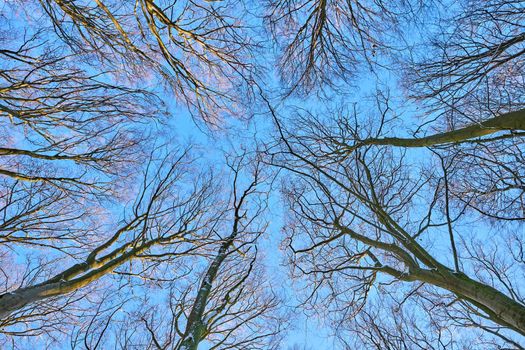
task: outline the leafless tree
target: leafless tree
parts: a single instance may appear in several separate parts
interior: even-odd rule
[[[241,189],[243,167],[247,167],[244,155],[231,161],[230,167],[233,173],[232,196],[230,206],[224,213],[224,217],[211,228],[220,238],[217,243],[209,248],[208,258],[200,275],[200,283],[194,283],[196,276],[192,276],[191,284],[177,293],[170,293],[171,317],[166,319],[153,310],[146,315],[141,315],[141,321],[150,335],[148,347],[163,349],[197,349],[200,343],[208,343],[210,348],[215,349],[229,348],[234,349],[270,349],[275,347],[285,323],[275,311],[279,304],[277,295],[267,288],[271,288],[257,263],[257,249],[255,244],[261,234],[265,232],[267,224],[260,220],[267,203],[263,197],[267,195],[261,188],[265,175],[262,171],[258,162],[252,168],[251,180]]]
[[[79,192],[91,185],[99,185],[113,175],[126,176],[125,169],[122,165],[131,164],[136,160],[132,154],[140,154],[137,144],[144,138],[134,124],[145,123],[155,115],[151,109],[153,102],[161,103],[148,92],[105,83],[104,72],[90,75],[70,62],[80,57],[56,55],[52,52],[41,54],[41,42],[43,33],[33,33],[28,37],[6,42],[0,54],[4,57],[1,68],[2,76],[1,107],[2,118],[0,126],[6,136],[0,149],[1,165],[0,174],[13,180],[29,182],[44,182],[52,186]],[[106,179],[97,179],[94,173],[106,175]]]
[[[429,168],[419,169],[408,161],[405,149],[363,145],[349,153],[341,150],[341,145],[355,137],[354,119],[323,120],[307,114],[295,116],[288,129],[278,123],[280,144],[268,149],[268,162],[296,175],[285,180],[283,191],[289,210],[286,245],[289,252],[292,276],[305,278],[312,287],[305,300],[319,311],[323,310],[340,324],[364,315],[359,316],[368,299],[380,298],[383,293],[401,293],[400,299],[426,304],[422,309],[430,313],[437,327],[447,327],[454,320],[454,327],[476,327],[506,346],[516,346],[524,334],[523,323],[525,312],[520,275],[522,261],[512,251],[521,251],[524,247],[504,243],[510,241],[520,244],[519,226],[508,226],[515,234],[502,234],[495,239],[495,245],[479,244],[486,232],[479,232],[477,240],[461,227],[476,219],[466,205],[452,206],[448,163],[445,158],[437,156]],[[374,133],[371,123],[358,129],[364,132]],[[411,328],[408,333],[417,338],[417,328]],[[504,245],[506,250],[503,257],[497,253]],[[447,316],[440,319],[436,310],[440,310]],[[372,325],[389,326],[375,320]],[[440,346],[433,339],[434,348]],[[455,341],[449,331],[448,337]]]
[[[261,215],[265,212],[267,191],[260,188],[268,180],[258,164],[253,167],[253,179],[242,189],[245,177],[239,173],[246,163],[242,157],[231,162],[233,182],[231,192],[222,190],[214,177],[204,174],[197,179],[187,152],[183,152],[170,162],[167,158],[152,162],[147,166],[144,181],[133,205],[113,232],[99,227],[97,233],[85,232],[81,247],[52,247],[60,253],[52,259],[41,258],[28,264],[36,268],[19,279],[6,271],[5,291],[0,298],[4,345],[13,336],[25,341],[31,336],[41,335],[49,339],[70,339],[73,347],[82,346],[95,349],[108,344],[108,337],[122,337],[128,345],[151,348],[167,348],[196,349],[200,342],[215,344],[213,348],[264,349],[278,344],[285,321],[279,315],[279,296],[273,292],[257,256],[256,240],[267,230]],[[72,260],[77,262],[57,273],[57,268]]]
[[[413,90],[413,95],[421,98],[436,97],[454,107],[462,98],[471,101],[480,97],[481,106],[489,106],[496,110],[498,104],[512,106],[516,109],[523,104],[523,58],[525,37],[523,33],[524,5],[522,1],[492,0],[480,2],[464,0],[448,8],[439,30],[430,34],[430,40],[426,41],[425,50],[416,55],[409,73],[411,83],[415,83],[417,88]]]
[[[373,75],[374,67],[386,63],[378,56],[384,56],[401,48],[396,40],[406,24],[416,17],[425,4],[419,0],[411,1],[379,1],[357,0],[346,1],[318,0],[293,1],[287,0],[269,0],[267,6],[266,23],[278,48],[280,74],[290,91],[308,92],[322,89],[326,87],[335,88],[348,85],[356,85],[352,82],[363,68],[367,68],[368,72]]]
[[[148,252],[158,247],[166,246],[172,243],[187,240],[199,227],[203,216],[202,207],[210,197],[210,184],[194,184],[195,188],[188,190],[183,188],[185,174],[186,152],[183,152],[178,159],[174,159],[171,165],[163,160],[156,170],[153,163],[147,167],[144,182],[130,213],[123,220],[122,224],[112,232],[84,233],[81,247],[56,245],[54,248],[63,256],[74,258],[77,262],[57,273],[56,269],[65,264],[64,257],[49,255],[19,280],[13,275],[0,299],[2,323],[4,328],[24,321],[35,313],[54,305],[49,299],[60,301],[60,297],[77,291],[87,286],[132,260],[145,258]],[[67,231],[67,225],[76,225],[75,220],[65,216],[60,225],[65,226],[62,230]],[[46,266],[40,264],[47,260]]]
[[[329,87],[364,63],[383,67],[386,73],[368,74],[380,87],[382,79],[390,79],[387,86],[397,90],[393,100],[382,86],[377,90],[375,100],[365,100],[339,108],[338,90],[323,99],[321,108],[314,102],[302,103],[279,115],[267,101],[278,131],[276,144],[268,146],[267,162],[281,168],[287,175],[282,189],[289,209],[285,246],[288,251],[292,277],[303,279],[310,287],[305,297],[306,305],[332,321],[334,331],[348,348],[459,348],[473,344],[483,347],[523,348],[524,328],[516,323],[524,320],[522,238],[524,213],[523,168],[523,135],[525,116],[523,107],[523,1],[484,1],[434,2],[437,16],[428,16],[428,26],[414,36],[401,28],[411,20],[400,17],[398,23],[373,12],[374,5],[363,2],[274,2],[269,20],[281,35],[277,40],[284,45],[282,76],[298,85],[311,83],[316,88]],[[361,58],[351,40],[364,20],[361,13],[369,13],[368,20],[378,19],[379,25],[367,25],[363,42],[396,59],[390,67],[383,58],[371,61],[368,46],[364,44]],[[409,136],[403,135],[401,126],[412,125]],[[514,321],[504,319],[504,312],[513,313]],[[365,12],[332,9],[353,7]],[[373,34],[378,27],[388,35]],[[393,12],[382,11],[387,18]]]
[[[523,1],[490,0],[482,3],[471,1],[460,1],[447,10],[450,14],[444,14],[438,31],[429,31],[427,35],[410,53],[410,59],[405,59],[403,83],[408,92],[406,98],[414,100],[426,108],[426,113],[421,115],[424,123],[420,120],[412,137],[373,137],[361,141],[365,144],[389,145],[404,147],[429,147],[463,143],[482,142],[490,143],[506,138],[515,138],[520,139],[523,135],[525,115],[523,101],[523,59],[525,51],[523,29]]]
[[[254,35],[250,35],[250,13],[243,3],[232,1],[209,2],[205,1],[160,1],[146,0],[135,3],[124,3],[117,1],[97,1],[93,3],[78,1],[46,1],[39,2],[47,17],[51,19],[53,27],[58,36],[75,51],[86,52],[96,58],[103,64],[114,66],[124,65],[134,75],[154,74],[161,85],[169,86],[174,94],[189,107],[191,112],[213,125],[219,126],[220,117],[236,111],[235,106],[243,102],[240,96],[248,97],[251,85],[257,74],[254,52],[258,45]]]

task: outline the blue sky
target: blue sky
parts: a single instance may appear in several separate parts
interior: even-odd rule
[[[297,350],[324,349],[337,349],[336,340],[330,334],[328,328],[324,327],[321,320],[307,316],[298,308],[300,301],[296,299],[293,284],[289,278],[284,255],[280,248],[281,238],[281,231],[283,224],[284,207],[281,202],[279,193],[276,189],[271,195],[269,201],[268,216],[270,220],[266,236],[260,240],[259,245],[263,249],[264,263],[269,278],[276,289],[287,297],[284,301],[284,306],[290,313],[293,319],[294,326],[288,328],[287,334],[282,344],[282,350],[297,346]],[[246,138],[230,137],[226,134],[211,132],[198,126],[183,106],[177,106],[175,102],[168,103],[168,108],[174,116],[167,121],[167,135],[173,135],[177,143],[185,144],[190,143],[195,144],[196,153],[202,153],[204,162],[209,162],[220,168],[225,159],[224,152],[238,151],[242,147],[255,147],[251,144],[255,130],[269,132],[267,120],[262,122],[263,126],[252,124],[243,126],[249,129],[243,134]],[[260,138],[264,135],[260,134],[256,136]],[[204,344],[203,349],[207,348]]]
[[[191,117],[186,106],[179,102],[165,90],[158,86],[143,86],[147,89],[157,92],[164,102],[171,116],[164,123],[156,126],[159,133],[154,142],[175,148],[189,144],[193,145],[194,153],[205,164],[210,164],[214,169],[225,169],[225,152],[235,152],[243,149],[254,150],[257,141],[270,139],[274,131],[272,121],[264,104],[255,103],[252,109],[247,111],[249,121],[240,121],[233,118],[224,122],[225,130],[206,129],[204,125]],[[289,327],[282,349],[287,349],[297,346],[297,350],[320,349],[337,349],[339,345],[331,333],[331,328],[314,316],[308,316],[300,307],[301,299],[299,291],[302,281],[292,281],[289,277],[284,253],[280,248],[285,211],[279,192],[279,186],[276,185],[270,197],[268,217],[270,221],[266,236],[260,242],[268,275],[276,289],[285,296],[284,305],[290,312],[294,327]],[[397,72],[377,68],[372,72],[369,67],[364,67],[353,81],[353,85],[345,87],[346,94],[333,94],[329,107],[350,106],[356,102],[363,113],[373,115],[374,109],[370,105],[377,90],[392,92],[391,108],[399,117],[399,121],[391,132],[392,136],[409,136],[419,121],[420,107],[406,101],[403,97],[404,92],[400,90]],[[290,117],[288,106],[298,106],[312,112],[326,112],[325,107],[314,94],[305,98],[291,97],[282,102],[277,96],[281,87],[276,76],[275,58],[269,54],[261,58],[268,66],[268,75],[260,83],[269,95],[283,121]],[[466,237],[474,236],[481,241],[490,239],[498,229],[482,222],[465,222],[458,230]],[[432,253],[450,265],[451,259],[446,229],[434,229]],[[413,165],[412,172],[417,175],[421,170],[421,164],[427,164],[432,155],[427,149],[412,149],[407,152],[407,162]],[[416,29],[409,33],[408,42],[417,43],[422,39]],[[24,146],[23,134],[16,135],[19,146]],[[20,255],[21,262],[25,255]]]

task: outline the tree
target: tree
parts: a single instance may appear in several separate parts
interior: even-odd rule
[[[255,165],[248,165],[244,155],[234,159],[229,165],[233,175],[231,206],[220,220],[228,220],[213,226],[212,230],[219,232],[220,240],[209,248],[209,259],[200,275],[200,283],[189,282],[194,286],[188,286],[179,293],[170,294],[171,318],[168,323],[161,317],[156,317],[156,310],[140,318],[150,335],[155,348],[197,349],[200,343],[207,342],[212,349],[228,348],[237,349],[266,349],[275,347],[285,322],[276,310],[279,304],[278,296],[266,288],[271,288],[257,264],[257,249],[256,242],[266,229],[267,224],[259,221],[267,204],[264,196],[268,195],[260,190],[265,176],[259,162],[255,160]],[[240,187],[242,180],[242,166],[252,168],[249,180],[244,189]]]
[[[465,206],[452,206],[450,198],[449,162],[436,152],[439,161],[428,168],[420,170],[408,161],[405,150],[363,145],[349,153],[340,151],[346,139],[355,139],[355,129],[349,128],[353,119],[332,121],[307,115],[296,115],[290,131],[280,127],[280,145],[268,150],[269,162],[296,175],[285,182],[284,195],[287,199],[290,215],[286,226],[288,247],[293,276],[306,278],[312,289],[306,300],[324,305],[333,303],[332,316],[342,323],[358,314],[372,294],[381,293],[382,286],[391,285],[403,290],[405,299],[414,299],[426,304],[425,311],[447,304],[453,311],[448,311],[452,316],[456,312],[466,313],[464,327],[480,324],[482,329],[497,329],[493,333],[509,344],[514,344],[516,338],[505,333],[505,329],[523,335],[525,308],[519,279],[521,259],[514,253],[522,247],[504,243],[511,241],[520,244],[519,233],[499,237],[500,246],[505,247],[507,256],[502,259],[489,245],[483,246],[459,228],[474,219]],[[440,240],[436,237],[447,234]]]
[[[124,4],[118,1],[97,1],[91,5],[80,1],[45,1],[39,4],[52,24],[57,36],[74,51],[87,53],[105,65],[116,66],[120,74],[125,73],[119,65],[129,69],[130,77],[135,80],[137,75],[156,75],[161,85],[172,87],[170,91],[189,107],[190,112],[212,125],[220,127],[221,118],[236,112],[234,105],[242,104],[241,96],[247,96],[257,74],[254,56],[258,43],[250,33],[250,12],[243,3],[232,1],[210,2],[193,0],[181,2],[144,0],[134,4]]]
[[[132,3],[110,0],[7,1],[0,9],[0,178],[0,345],[19,349],[69,343],[72,348],[90,348],[261,349],[278,348],[288,316],[272,274],[264,269],[269,206],[279,214],[281,201],[285,206],[283,245],[300,310],[328,321],[342,348],[522,348],[525,326],[523,221],[525,216],[524,90],[525,2],[516,0],[459,1],[289,0],[252,1],[138,0]],[[247,150],[239,157],[216,158],[223,149]],[[281,198],[273,191],[274,170],[282,180]],[[178,134],[193,136],[188,147],[179,146]],[[195,125],[177,118],[189,113]]]
[[[279,73],[291,91],[308,93],[328,87],[342,91],[346,85],[352,83],[363,63],[369,67],[375,63],[377,55],[384,50],[391,50],[395,47],[387,41],[391,35],[399,30],[399,22],[418,12],[419,1],[414,1],[416,6],[412,7],[412,2],[399,1],[381,2],[365,0],[349,1],[305,0],[301,1],[279,0],[269,0],[267,6],[266,23],[279,48],[278,59]]]
[[[459,348],[463,345],[455,334],[460,328],[475,327],[475,335],[464,333],[464,339],[475,340],[479,346],[522,347],[524,307],[521,266],[523,205],[523,71],[523,2],[494,0],[481,3],[466,1],[447,3],[439,1],[417,8],[417,2],[404,2],[409,10],[397,21],[382,20],[380,27],[370,26],[367,33],[388,26],[374,60],[362,58],[338,67],[324,57],[343,57],[353,52],[348,39],[345,47],[328,38],[331,30],[348,38],[357,32],[342,24],[350,18],[355,29],[367,21],[358,15],[344,17],[345,11],[327,11],[332,8],[355,5],[375,16],[374,5],[363,2],[302,3],[278,18],[294,18],[295,23],[302,23],[288,32],[293,39],[283,52],[300,55],[283,66],[283,78],[287,72],[324,72],[325,81],[315,80],[315,89],[326,90],[324,95],[311,97],[314,103],[301,100],[299,107],[284,108],[278,112],[267,102],[278,130],[276,142],[268,146],[267,162],[295,175],[286,178],[283,192],[288,204],[287,243],[292,276],[304,279],[311,287],[304,298],[310,306],[333,321],[334,331],[349,348],[358,344],[379,348],[444,347]],[[357,86],[366,89],[368,77],[376,83],[373,100],[363,99],[352,105],[343,90],[331,84],[352,77]],[[324,53],[314,54],[305,68],[301,47]],[[367,74],[363,82],[356,74],[363,65],[369,65],[374,74]],[[402,125],[412,124],[410,136],[401,136]],[[308,90],[308,83],[300,78],[295,74],[294,82]],[[354,93],[360,97],[359,89],[350,89]],[[385,297],[392,302],[379,303]],[[380,312],[370,305],[380,305]]]
[[[52,298],[60,304],[61,297],[82,289],[102,277],[112,273],[121,266],[136,258],[147,259],[147,254],[157,247],[168,246],[172,243],[187,240],[186,236],[192,236],[198,228],[203,217],[202,210],[211,196],[209,184],[195,184],[195,188],[184,195],[183,181],[186,176],[184,167],[188,161],[186,152],[182,152],[180,156],[170,163],[166,160],[161,162],[157,169],[152,161],[146,169],[144,181],[129,215],[114,232],[100,232],[91,233],[87,227],[83,236],[78,238],[79,247],[74,244],[53,246],[61,255],[77,257],[80,261],[56,274],[56,269],[63,264],[64,257],[52,257],[44,266],[43,261],[39,261],[37,266],[19,281],[15,279],[6,285],[6,290],[0,297],[0,305],[2,324],[5,328],[25,321],[35,313],[54,307],[54,303],[46,300]],[[62,217],[58,212],[56,221],[66,233],[68,224],[74,227],[76,217]],[[49,244],[53,244],[53,237]]]
[[[126,166],[134,163],[142,150],[148,152],[142,143],[144,137],[136,122],[146,123],[160,115],[156,110],[161,101],[147,91],[106,82],[107,72],[88,73],[86,67],[76,66],[81,55],[57,53],[47,47],[42,54],[42,47],[45,37],[45,30],[38,30],[23,34],[15,30],[3,41],[2,57],[2,120],[0,125],[7,135],[0,150],[2,165],[0,172],[3,178],[10,178],[16,181],[46,183],[50,186],[73,192],[88,192],[90,187],[94,189],[118,175],[123,179],[126,174]],[[59,45],[54,50],[61,50]]]

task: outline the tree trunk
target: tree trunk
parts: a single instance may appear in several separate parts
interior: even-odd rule
[[[90,284],[105,275],[113,271],[118,267],[144,251],[160,240],[156,239],[145,243],[126,252],[129,244],[125,244],[102,257],[98,260],[94,260],[89,263],[77,264],[52,278],[42,283],[18,289],[11,292],[0,295],[0,320],[6,317],[12,312],[18,310],[29,304],[34,303],[47,298],[72,292]],[[77,277],[81,272],[89,271],[83,275]]]
[[[463,274],[457,274],[450,271],[444,272],[440,270],[421,270],[414,273],[415,278],[450,291],[456,294],[460,298],[470,302],[484,311],[495,322],[513,329],[523,335],[525,335],[525,306],[492,287],[474,280]]]
[[[495,117],[482,122],[465,127],[460,129],[419,138],[371,138],[362,141],[361,145],[386,145],[402,147],[425,147],[453,143],[460,143],[473,138],[480,137],[501,131],[508,130],[525,130],[525,109],[523,109]]]
[[[34,286],[19,289],[11,293],[0,295],[0,319],[4,319],[12,312],[20,309],[27,305],[44,299],[56,295],[62,294],[61,281],[56,283],[36,285]]]

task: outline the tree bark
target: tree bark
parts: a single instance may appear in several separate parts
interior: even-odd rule
[[[84,263],[77,264],[42,283],[18,289],[14,291],[0,295],[0,319],[3,319],[13,312],[20,309],[29,304],[58,295],[63,295],[77,290],[97,280],[103,276],[113,271],[118,267],[146,250],[159,241],[158,239],[149,241],[140,246],[127,251],[129,245],[125,244],[109,253],[99,259],[89,260]],[[73,278],[84,272],[88,272],[76,278]]]
[[[414,279],[434,285],[450,291],[454,293],[460,298],[472,303],[487,313],[490,318],[495,322],[513,329],[519,333],[525,336],[525,306],[492,287],[474,280],[461,273],[454,273],[451,271],[444,271],[440,270],[416,270],[412,275]]]
[[[481,137],[501,131],[508,130],[525,130],[525,109],[520,110],[508,113],[489,119],[485,121],[452,131],[436,134],[420,138],[398,138],[394,137],[388,138],[371,138],[363,140],[359,145],[387,145],[401,147],[424,147],[455,143],[460,143],[477,137]]]
[[[220,247],[218,253],[209,267],[201,284],[188,319],[185,332],[179,350],[197,350],[199,343],[203,340],[206,335],[207,330],[203,318],[206,305],[211,291],[212,285],[218,273],[220,267],[227,256],[229,249],[238,233],[238,210],[237,208],[233,232]]]

